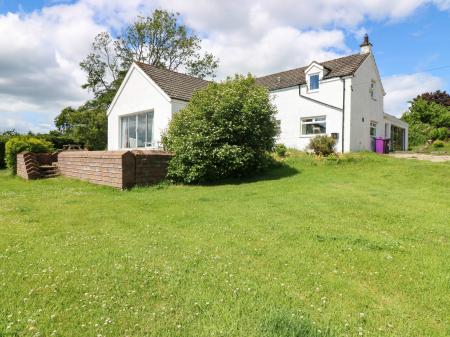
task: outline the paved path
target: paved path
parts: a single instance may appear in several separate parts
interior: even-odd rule
[[[426,154],[416,153],[400,152],[390,153],[389,155],[396,158],[410,159],[423,160],[427,160],[433,162],[443,162],[450,161],[450,155],[436,155]]]

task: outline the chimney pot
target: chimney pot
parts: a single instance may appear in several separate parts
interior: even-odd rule
[[[360,46],[360,53],[363,54],[371,53],[372,51],[372,43],[370,42],[368,34],[366,33],[364,37],[364,39],[361,45]]]

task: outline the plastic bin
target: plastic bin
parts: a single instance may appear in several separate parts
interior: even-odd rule
[[[378,138],[375,138],[375,151],[376,153],[385,154],[389,152],[389,139],[384,139],[380,137],[376,137]]]

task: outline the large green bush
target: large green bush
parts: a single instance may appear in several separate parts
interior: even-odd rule
[[[220,83],[212,83],[203,90],[196,92],[186,107],[175,114],[163,139],[165,149],[175,154],[169,165],[168,177],[175,181],[187,183],[199,183],[234,177],[251,176],[266,167],[270,160],[269,152],[273,150],[277,133],[277,124],[275,118],[276,109],[270,100],[268,92],[265,88],[258,86],[252,77],[237,76]]]
[[[330,136],[322,135],[311,138],[308,148],[312,150],[315,154],[320,155],[327,156],[332,154],[335,153],[336,140]]]
[[[17,137],[10,138],[6,144],[6,164],[9,169],[11,169],[15,174],[16,170],[16,164],[17,154],[25,151],[37,153],[45,153],[50,152],[54,149],[51,143],[45,140],[39,139],[34,137],[24,136],[17,136]]]

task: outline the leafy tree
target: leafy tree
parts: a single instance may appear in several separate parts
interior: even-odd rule
[[[119,42],[113,41],[108,32],[103,32],[96,36],[92,45],[92,51],[80,64],[81,69],[85,71],[87,75],[87,82],[81,87],[91,90],[96,96],[111,89],[114,82],[119,79],[124,71],[123,67],[124,61],[118,56]]]
[[[450,107],[437,103],[434,101],[428,101],[420,97],[413,100],[408,111],[402,116],[402,120],[408,122],[410,126],[409,131],[409,139],[410,145],[421,145],[430,139],[434,140],[437,139],[446,140],[450,132]]]
[[[450,96],[446,91],[442,91],[438,90],[434,92],[428,92],[417,96],[414,100],[415,101],[422,99],[429,102],[433,102],[449,107],[450,105]]]
[[[151,17],[138,17],[136,21],[125,29],[122,37],[114,41],[107,32],[101,33],[95,38],[92,47],[92,52],[82,61],[80,65],[87,75],[87,82],[83,86],[97,95],[111,89],[113,83],[122,78],[133,61],[138,61],[146,63],[162,68],[172,70],[184,70],[190,75],[202,78],[213,77],[218,66],[218,60],[211,54],[207,53],[201,54],[200,38],[194,34],[189,28],[179,22],[179,14],[171,13],[164,10],[155,10]]]
[[[80,107],[76,109],[69,107],[65,108],[55,119],[55,125],[61,134],[68,136],[75,140],[77,143],[84,144],[85,147],[91,150],[105,150],[107,143],[107,120],[106,111],[114,96],[115,90],[111,89],[101,94],[97,98],[90,100]]]
[[[163,137],[163,143],[166,149],[175,154],[169,165],[169,178],[179,182],[190,183],[201,183],[226,178],[252,175],[266,167],[269,162],[268,152],[273,150],[277,133],[277,125],[275,117],[276,109],[270,100],[267,89],[257,85],[254,79],[249,75],[248,77],[238,76],[220,83],[212,83],[203,90],[196,92],[186,107],[175,114],[169,125],[167,132]]]

